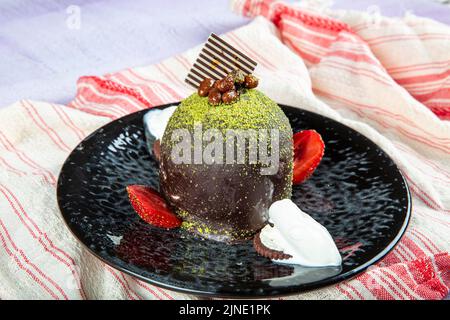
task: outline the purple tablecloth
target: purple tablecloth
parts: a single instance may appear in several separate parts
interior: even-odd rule
[[[80,75],[101,74],[118,70],[126,67],[149,64],[183,51],[204,41],[210,32],[222,33],[248,23],[247,19],[238,16],[229,11],[228,0],[193,0],[189,1],[179,0],[128,1],[112,0],[83,0],[79,1],[69,0],[52,1],[46,0],[31,1],[21,0],[8,0],[0,2],[0,108],[20,99],[25,98],[63,103],[68,101],[75,95],[75,82]],[[419,15],[432,17],[440,21],[450,24],[450,8],[440,4],[425,0],[404,0],[400,1],[378,0],[337,0],[334,8],[365,10],[376,2],[383,15],[403,15],[407,10]],[[74,11],[80,10],[79,29],[73,24]]]

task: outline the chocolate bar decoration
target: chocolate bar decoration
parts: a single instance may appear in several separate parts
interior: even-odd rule
[[[213,33],[208,38],[198,57],[189,72],[185,80],[189,84],[198,89],[199,85],[204,78],[211,78],[215,80],[218,80],[224,77],[233,70],[240,69],[246,74],[252,74],[257,64],[256,62]]]

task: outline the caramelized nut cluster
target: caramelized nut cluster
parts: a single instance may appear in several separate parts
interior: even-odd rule
[[[215,106],[222,103],[229,104],[236,102],[239,98],[240,94],[243,90],[256,88],[258,84],[258,78],[250,74],[246,75],[240,70],[238,69],[233,71],[223,78],[218,80],[214,80],[210,78],[205,78],[200,84],[198,88],[198,94],[202,97],[207,97],[210,104]]]

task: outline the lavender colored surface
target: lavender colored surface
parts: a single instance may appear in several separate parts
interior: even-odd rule
[[[109,0],[39,0],[35,1],[17,0],[0,1],[0,108],[23,98],[63,103],[68,102],[75,94],[75,83],[79,76],[93,74],[98,75],[128,67],[150,64],[185,50],[203,42],[210,32],[223,33],[248,23],[248,19],[236,15],[229,10],[228,0],[170,0],[137,0],[131,1]],[[408,9],[418,15],[428,16],[445,23],[450,23],[450,8],[427,0],[404,0],[400,1],[388,0],[336,0],[335,8],[364,10],[375,2],[383,14],[392,16],[403,15]],[[67,28],[66,21],[70,15],[65,10],[71,5],[78,5],[81,10],[81,28],[77,30]]]

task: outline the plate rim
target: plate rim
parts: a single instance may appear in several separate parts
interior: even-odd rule
[[[134,116],[139,113],[143,113],[155,108],[162,109],[172,106],[179,105],[181,101],[165,104],[153,106],[151,108],[139,110],[115,119],[101,126],[85,137],[71,151],[64,161],[59,171],[56,188],[56,198],[59,212],[67,228],[76,240],[84,248],[95,257],[109,266],[145,282],[162,288],[185,294],[190,294],[205,297],[244,298],[280,297],[303,293],[327,287],[343,281],[351,279],[363,272],[368,268],[378,262],[391,252],[400,241],[406,231],[411,219],[412,207],[412,198],[410,188],[404,175],[396,163],[383,148],[362,133],[342,123],[321,114],[301,108],[279,103],[277,104],[282,108],[295,109],[307,112],[338,123],[356,132],[373,143],[391,160],[401,177],[406,190],[407,206],[406,214],[403,223],[394,239],[382,250],[374,257],[365,263],[355,268],[344,273],[307,284],[301,284],[290,287],[267,289],[261,294],[255,292],[248,294],[244,293],[220,292],[185,288],[158,281],[144,276],[118,265],[102,257],[88,246],[78,237],[70,226],[65,216],[61,207],[60,198],[61,191],[60,189],[62,172],[71,156],[84,141],[90,138],[106,127],[111,125],[121,119]],[[270,293],[271,290],[278,293]]]

